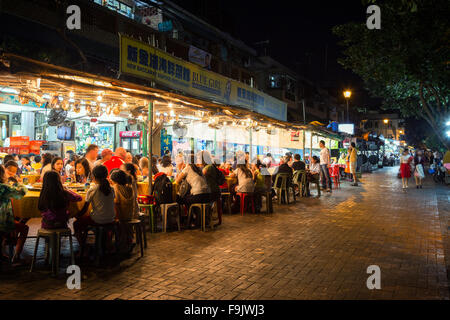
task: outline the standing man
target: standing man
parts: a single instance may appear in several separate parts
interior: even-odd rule
[[[328,148],[325,147],[325,143],[322,139],[319,143],[320,149],[321,147],[320,156],[320,168],[322,183],[322,188],[331,193],[331,188],[332,184],[330,176],[328,167],[330,163],[330,154]]]
[[[99,148],[98,146],[94,144],[91,144],[87,147],[85,157],[89,164],[91,172],[95,166],[95,163],[97,160]]]
[[[352,175],[353,180],[353,184],[350,185],[352,186],[358,186],[357,177],[356,178],[357,159],[357,153],[356,146],[354,142],[351,142],[351,147],[349,163],[350,167],[350,171]]]

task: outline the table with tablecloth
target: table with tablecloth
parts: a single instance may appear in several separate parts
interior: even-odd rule
[[[23,182],[26,178],[28,181],[27,183],[24,182],[26,184],[33,184],[35,183],[40,179],[40,175],[35,175],[33,174],[27,175],[21,174],[23,175],[19,175]]]
[[[12,202],[14,216],[21,218],[41,218],[41,213],[38,208],[38,206],[40,191],[28,191],[26,195],[21,199],[13,199]],[[71,217],[75,216],[84,206],[85,202],[86,192],[76,192],[82,197],[82,201],[78,202],[71,202],[69,205],[69,212]]]

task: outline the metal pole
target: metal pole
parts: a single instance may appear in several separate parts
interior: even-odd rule
[[[347,99],[347,123],[349,123],[349,100],[347,97],[346,101]]]
[[[148,144],[149,165],[149,181],[148,194],[151,195],[152,193],[152,187],[153,175],[152,168],[153,164],[152,149],[153,145],[152,141],[153,125],[153,103],[154,102],[150,101],[148,107],[148,141],[147,146]]]
[[[303,120],[304,124],[306,124],[306,120],[305,107],[305,103],[304,99],[302,99],[303,111]]]
[[[250,144],[249,142],[250,147],[249,154],[249,161],[251,164],[252,158],[252,129],[250,126],[249,133],[249,138],[250,142],[249,140]]]
[[[302,145],[303,153],[303,161],[307,160],[305,159],[306,153],[304,152],[306,152],[305,148],[306,150],[306,146],[305,144],[306,140],[304,139],[306,139],[305,134],[306,134],[305,130],[302,131],[303,141],[303,147]]]
[[[312,157],[313,143],[313,133],[311,130],[310,139],[310,164],[311,162]]]

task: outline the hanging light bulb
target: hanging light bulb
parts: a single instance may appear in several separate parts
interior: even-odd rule
[[[101,102],[102,100],[102,96],[100,95],[97,96],[97,101]]]
[[[155,121],[158,125],[160,123],[160,119],[158,118],[157,117]]]
[[[142,121],[143,120],[143,116],[141,115],[139,115],[138,118],[139,121]]]
[[[70,108],[70,106],[68,102],[67,101],[63,101],[61,104],[61,108],[66,111],[68,111]]]
[[[226,126],[227,126],[227,121],[224,121],[223,125]]]
[[[113,109],[112,111],[115,116],[118,116],[119,115],[121,110],[120,109],[118,105],[116,105]]]
[[[74,96],[74,92],[72,91],[71,90],[69,94],[70,98],[73,98]]]
[[[173,106],[173,104],[169,102],[168,105],[169,108],[172,108]]]
[[[127,107],[127,103],[124,101],[122,105],[122,107],[126,108]]]

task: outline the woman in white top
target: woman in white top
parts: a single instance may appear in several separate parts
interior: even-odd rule
[[[177,194],[177,202],[180,204],[190,205],[194,203],[208,203],[210,200],[210,190],[205,177],[204,176],[201,169],[195,164],[195,156],[193,152],[191,154],[191,161],[176,178],[176,182],[179,186],[184,178],[190,187],[190,193],[182,198]]]
[[[253,175],[250,169],[249,170],[247,164],[238,164],[236,170],[236,171],[229,175],[232,179],[233,178],[237,177],[238,183],[238,184],[234,190],[238,193],[252,193],[254,192],[255,184],[253,179]]]

